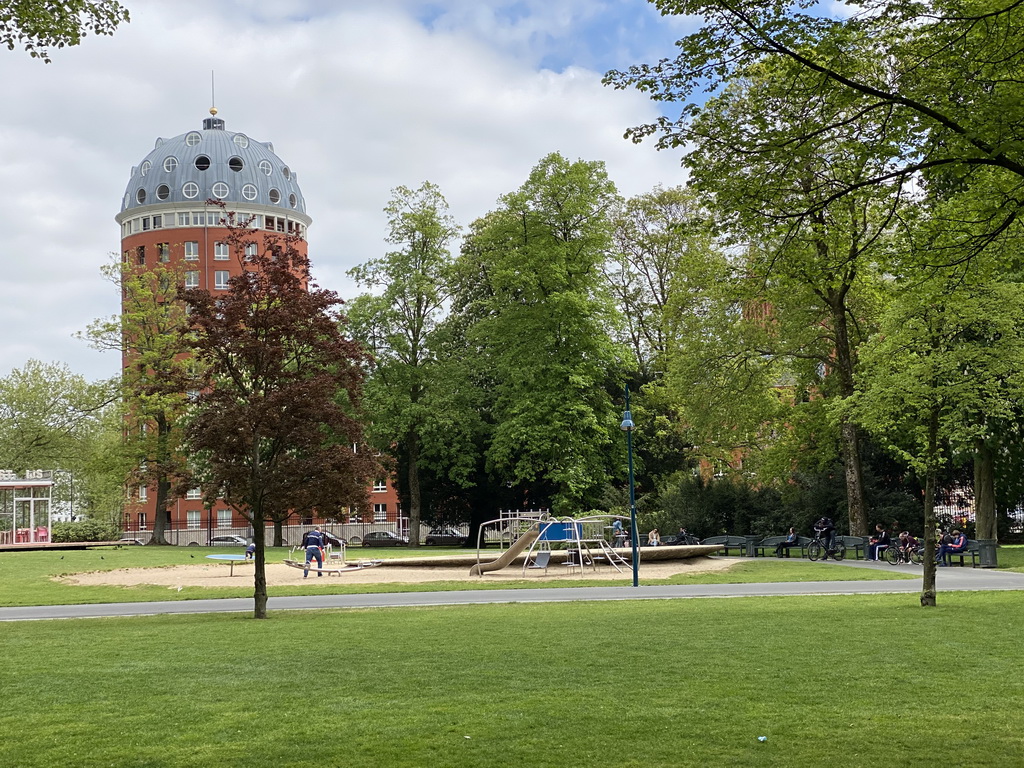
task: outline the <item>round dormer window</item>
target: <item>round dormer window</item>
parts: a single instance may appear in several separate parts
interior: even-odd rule
[[[245,149],[249,144],[249,139],[243,134],[238,133],[233,138],[233,142],[239,147]]]
[[[140,172],[143,177],[147,175],[152,166],[151,162],[147,160],[142,163],[140,170]]]
[[[204,155],[200,155],[195,158],[194,163],[195,168],[200,171],[206,171],[210,166],[211,162],[209,157]]]
[[[212,193],[215,198],[222,199],[228,196],[229,192],[229,188],[227,184],[223,182],[216,182],[212,188]]]
[[[281,197],[280,192],[276,189],[271,188],[269,192],[269,199],[271,203],[276,204],[280,203]]]
[[[266,160],[261,160],[258,164],[258,168],[267,176],[271,175],[272,171],[272,167],[270,162]]]
[[[145,189],[139,189],[136,194],[136,200],[140,205],[145,203],[147,195]]]
[[[198,196],[200,190],[197,184],[193,182],[188,182],[183,186],[182,191],[183,196],[189,199],[192,199]]]
[[[170,156],[164,160],[163,164],[163,168],[165,172],[171,172],[175,171],[178,165],[178,161],[176,157]]]
[[[162,184],[157,187],[156,193],[156,197],[160,200],[165,200],[169,197],[170,191],[169,185]]]
[[[235,172],[239,172],[243,170],[244,166],[243,160],[239,156],[234,156],[229,159],[228,164],[230,169]]]
[[[185,138],[185,142],[187,146],[195,146],[199,144],[202,140],[202,135],[198,132],[194,131],[188,133]]]
[[[296,208],[297,204],[297,196],[293,193],[289,195],[289,203],[291,208]]]
[[[258,191],[254,185],[250,184],[245,184],[242,188],[241,193],[244,199],[248,201],[252,201],[257,197]]]

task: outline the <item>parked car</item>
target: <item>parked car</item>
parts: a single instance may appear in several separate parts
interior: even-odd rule
[[[346,539],[339,537],[332,533],[324,531],[322,534],[325,540],[325,543],[331,545],[334,549],[339,549],[343,546],[347,546],[348,543]]]
[[[363,537],[362,544],[363,547],[407,546],[409,542],[407,538],[398,536],[390,531],[373,531],[368,533]]]
[[[428,546],[464,546],[468,537],[461,534],[458,530],[450,528],[433,528],[427,535],[424,543]]]
[[[246,547],[249,543],[247,539],[241,536],[235,535],[220,535],[209,538],[208,546],[235,546]]]

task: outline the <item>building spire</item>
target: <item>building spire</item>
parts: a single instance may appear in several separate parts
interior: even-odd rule
[[[211,69],[211,106],[209,110],[211,117],[204,119],[203,124],[204,130],[224,130],[225,126],[224,120],[216,117],[218,111],[215,105],[215,73]]]

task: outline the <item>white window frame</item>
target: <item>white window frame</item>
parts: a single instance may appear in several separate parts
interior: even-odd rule
[[[374,523],[380,523],[387,521],[387,503],[375,503],[373,505]]]
[[[187,510],[186,514],[187,516],[187,528],[193,530],[199,529],[201,526],[201,510]]]
[[[230,272],[225,270],[218,270],[214,272],[215,279],[214,286],[215,290],[228,290],[229,286],[228,284],[230,280]]]
[[[219,529],[232,527],[232,511],[229,509],[217,509],[217,523],[216,527]]]
[[[199,241],[185,241],[184,246],[184,259],[187,261],[197,261],[199,258]]]
[[[226,242],[214,242],[214,260],[219,260],[223,261],[229,259],[229,244]]]
[[[144,485],[140,485],[138,492],[138,498],[140,502],[144,502],[148,500],[148,487]]]
[[[378,493],[387,492],[387,484],[386,480],[375,480],[373,484],[373,492]]]

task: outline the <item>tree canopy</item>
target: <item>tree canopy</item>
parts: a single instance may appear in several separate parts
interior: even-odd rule
[[[115,0],[0,0],[0,42],[10,50],[20,45],[31,56],[50,63],[50,49],[78,45],[86,34],[111,35],[121,23],[129,22],[129,11]]]

